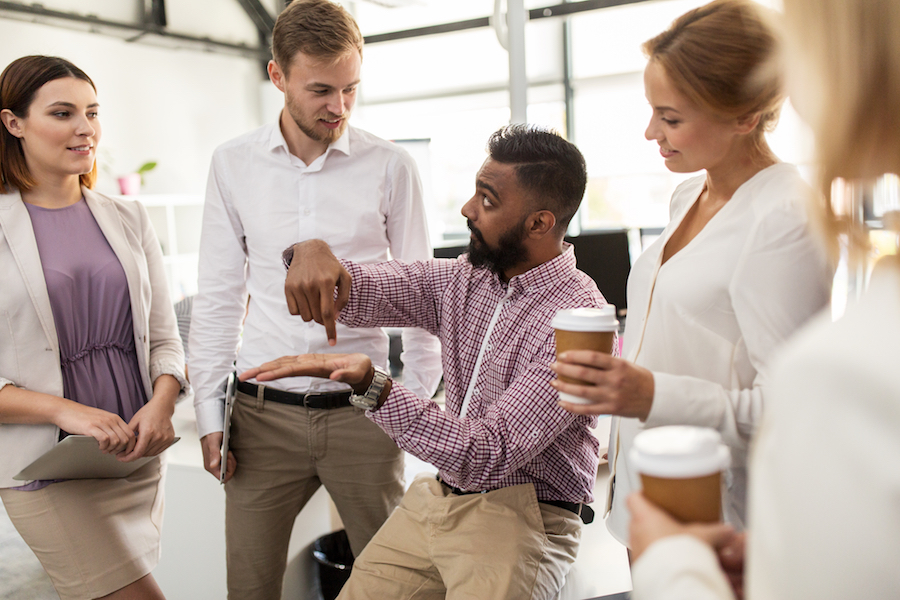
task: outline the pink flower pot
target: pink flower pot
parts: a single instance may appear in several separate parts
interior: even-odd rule
[[[133,173],[118,178],[118,182],[121,194],[126,195],[135,195],[139,193],[141,184],[141,176],[137,173]]]

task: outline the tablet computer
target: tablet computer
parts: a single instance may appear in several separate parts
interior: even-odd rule
[[[227,458],[229,449],[231,416],[235,399],[237,378],[235,373],[230,373],[227,378],[226,384],[225,407],[223,429],[223,438],[221,451],[220,470],[219,478],[220,483],[224,484],[227,471]]]
[[[143,457],[131,462],[120,462],[115,455],[102,453],[99,449],[99,442],[91,436],[69,435],[13,477],[13,479],[25,481],[36,480],[113,478],[126,477],[156,457]],[[181,438],[176,437],[173,444]]]

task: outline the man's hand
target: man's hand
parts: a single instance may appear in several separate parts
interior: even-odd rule
[[[204,468],[218,480],[220,478],[221,448],[223,441],[223,432],[214,432],[204,436],[201,440],[201,444],[204,460]],[[228,482],[234,474],[236,467],[236,459],[230,450],[227,457],[226,474],[224,482]]]
[[[371,382],[373,374],[372,363],[368,356],[359,353],[355,354],[312,354],[282,357],[246,371],[239,376],[240,381],[245,381],[254,378],[258,381],[269,381],[286,377],[303,376],[326,378],[347,383],[356,390],[365,390]]]
[[[637,561],[641,554],[653,543],[665,537],[686,534],[694,536],[710,546],[718,553],[720,549],[727,547],[734,542],[736,535],[732,527],[721,523],[708,524],[704,523],[682,524],[644,497],[642,493],[633,493],[627,499],[627,505],[632,517],[630,525],[630,542],[633,560]]]
[[[584,385],[567,383],[553,379],[550,384],[557,390],[590,400],[591,404],[582,405],[559,401],[562,407],[575,414],[608,414],[645,420],[648,416],[652,405],[655,385],[652,372],[623,359],[599,352],[584,350],[573,350],[562,353],[556,362],[551,364],[551,369],[557,374],[590,383]]]
[[[349,299],[351,278],[349,274],[335,257],[326,243],[320,240],[310,240],[295,245],[293,256],[285,281],[285,293],[288,307],[291,315],[300,315],[305,322],[313,320],[325,327],[329,345],[336,345],[335,318],[346,305]],[[337,288],[337,297],[335,300],[335,288]]]

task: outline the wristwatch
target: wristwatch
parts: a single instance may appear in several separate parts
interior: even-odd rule
[[[350,395],[350,403],[356,407],[368,410],[376,408],[380,397],[390,377],[387,372],[377,366],[373,365],[374,373],[373,378],[367,390],[361,396],[354,393]]]

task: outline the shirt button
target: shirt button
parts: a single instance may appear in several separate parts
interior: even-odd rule
[[[477,387],[473,389],[473,396],[478,396],[480,395],[480,391]]]
[[[302,212],[303,216],[308,216],[311,214],[311,210],[309,208],[305,208]]]

